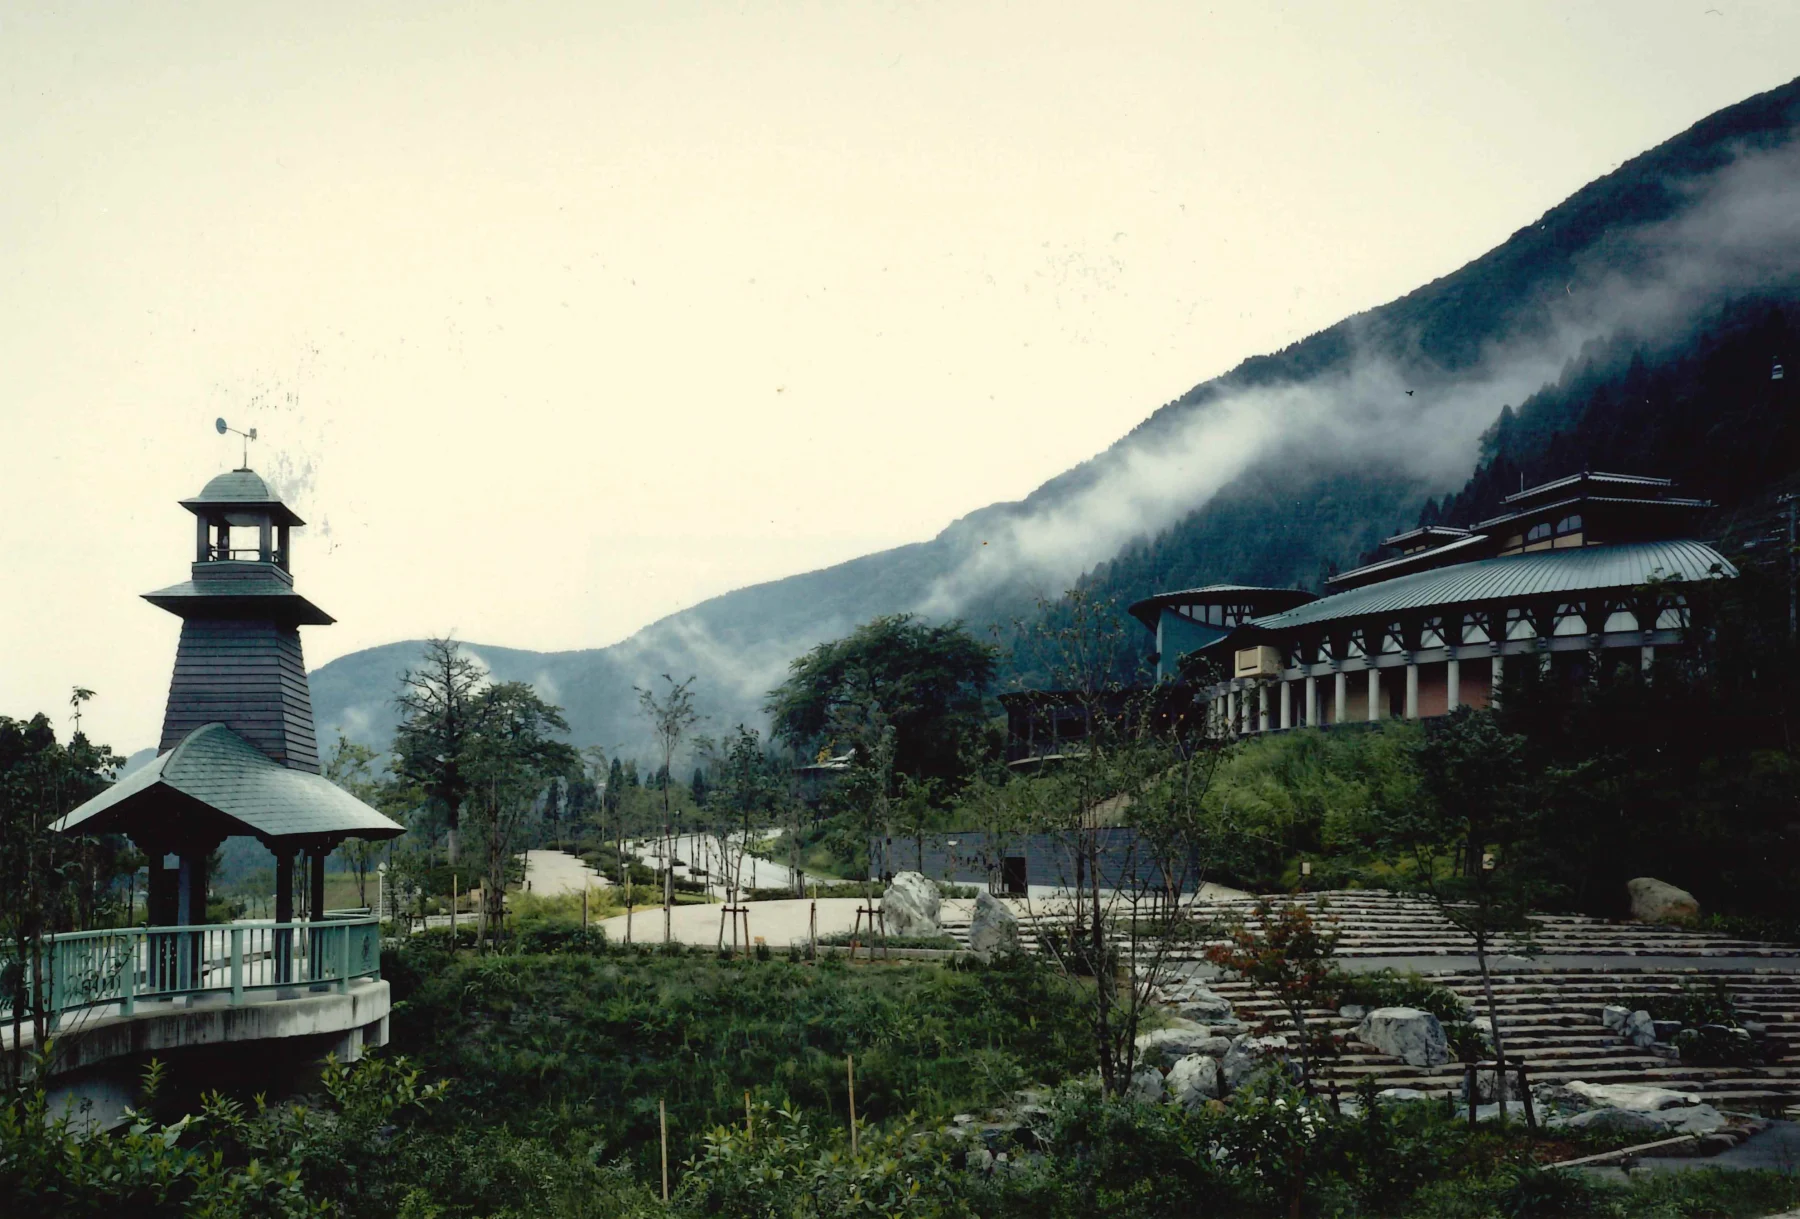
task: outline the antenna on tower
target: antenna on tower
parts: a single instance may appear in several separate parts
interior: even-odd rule
[[[248,469],[247,453],[248,449],[248,443],[257,439],[257,429],[253,427],[246,432],[229,427],[225,419],[221,417],[215,420],[215,427],[219,434],[234,433],[243,438],[243,458],[240,469]]]

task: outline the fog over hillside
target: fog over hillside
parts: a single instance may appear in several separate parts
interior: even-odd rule
[[[467,649],[499,679],[528,680],[566,709],[575,741],[643,750],[633,688],[665,674],[694,677],[710,733],[761,720],[760,701],[795,655],[878,614],[910,610],[996,630],[1094,570],[1182,572],[1186,577],[1313,585],[1326,565],[1347,563],[1435,496],[1460,486],[1472,470],[1480,437],[1504,406],[1522,402],[1603,339],[1674,345],[1728,300],[1800,283],[1800,150],[1789,140],[1800,119],[1800,81],[1723,111],[1594,183],[1461,270],[1270,356],[1258,357],[1164,406],[1106,451],[1042,486],[1023,501],[982,508],[928,541],[723,595],[658,621],[611,648],[538,654],[471,639]],[[319,669],[311,680],[322,742],[338,733],[385,745],[397,676],[418,653],[415,640],[351,654]],[[1156,591],[1121,575],[1106,590],[1129,597]],[[1156,552],[1157,563],[1124,564],[1120,557]]]

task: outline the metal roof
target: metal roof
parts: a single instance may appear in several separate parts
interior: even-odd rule
[[[1502,503],[1520,502],[1568,486],[1589,482],[1653,488],[1666,488],[1674,485],[1670,478],[1589,471],[1585,471],[1566,476],[1522,490],[1504,497]]]
[[[180,805],[182,797],[200,804],[240,827],[234,832],[270,839],[303,836],[390,838],[404,834],[404,828],[321,776],[280,766],[224,725],[214,722],[189,733],[177,746],[65,815],[54,827],[60,832],[127,833],[147,820],[167,816],[171,797]]]
[[[275,495],[261,477],[249,469],[237,469],[219,475],[210,480],[198,495],[179,502],[198,516],[208,509],[237,508],[268,510],[276,524],[303,525],[303,521]]]
[[[1328,596],[1288,611],[1256,619],[1251,625],[1258,629],[1279,630],[1332,621],[1431,607],[1610,588],[1636,587],[1657,580],[1701,580],[1738,575],[1735,567],[1709,545],[1689,540],[1643,542],[1552,550],[1476,561],[1414,573]]]
[[[1221,601],[1238,594],[1262,594],[1295,601],[1311,600],[1314,594],[1290,588],[1278,588],[1220,583],[1189,589],[1157,594],[1130,604],[1126,610],[1153,632],[1156,628],[1157,617],[1162,608],[1188,604]]]
[[[1470,534],[1464,531],[1456,539],[1435,547],[1379,561],[1327,577],[1324,582],[1328,585],[1363,579],[1373,573],[1394,568],[1405,568],[1427,562],[1434,562],[1444,554],[1477,546],[1490,540],[1487,534]]]

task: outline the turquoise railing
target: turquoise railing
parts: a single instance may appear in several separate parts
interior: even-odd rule
[[[259,991],[303,987],[347,991],[353,978],[379,975],[380,928],[372,916],[285,923],[244,922],[222,925],[131,928],[60,934],[50,937],[37,961],[0,958],[0,1021],[10,1021],[16,992],[13,982],[22,972],[29,1007],[38,1008],[38,994],[47,990],[52,1020],[74,1010],[115,1005],[121,1015],[131,1015],[141,1001],[189,996],[222,995],[235,1005]]]

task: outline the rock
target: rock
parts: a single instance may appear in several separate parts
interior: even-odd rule
[[[1491,1069],[1477,1071],[1477,1103],[1497,1103],[1496,1072]],[[1520,1089],[1516,1069],[1509,1069],[1506,1075],[1505,1097],[1512,1102],[1522,1100],[1523,1094]],[[1467,1082],[1465,1077],[1461,1090],[1466,1101]]]
[[[1566,1128],[1616,1134],[1643,1135],[1648,1138],[1664,1133],[1667,1127],[1665,1123],[1652,1114],[1635,1110],[1616,1108],[1601,1108],[1576,1115],[1559,1123]]]
[[[1652,1020],[1647,1011],[1634,1011],[1628,1018],[1621,1032],[1624,1037],[1640,1048],[1650,1046],[1658,1040]]]
[[[1231,1020],[1235,1011],[1229,1000],[1202,986],[1197,986],[1178,1002],[1178,1009],[1183,1016],[1200,1021]]]
[[[1675,886],[1653,878],[1641,877],[1630,880],[1627,885],[1632,918],[1642,921],[1654,923],[1674,922],[1697,917],[1700,911],[1697,901],[1691,894]]]
[[[1403,1007],[1387,1007],[1370,1011],[1358,1027],[1357,1039],[1383,1053],[1399,1057],[1409,1065],[1417,1067],[1442,1065],[1450,1060],[1444,1031],[1437,1017],[1419,1009]]]
[[[1681,1022],[1669,1020],[1653,1020],[1654,1035],[1657,1041],[1670,1041],[1682,1028]]]
[[[1658,1112],[1667,1109],[1698,1104],[1698,1099],[1694,1094],[1646,1085],[1630,1084],[1591,1084],[1584,1081],[1574,1081],[1559,1090],[1563,1095],[1579,1099],[1579,1103],[1595,1107],[1611,1107],[1646,1113]]]
[[[1671,1110],[1659,1116],[1668,1123],[1668,1130],[1676,1134],[1709,1135],[1721,1130],[1728,1125],[1727,1119],[1711,1105],[1702,1103],[1681,1109]]]
[[[1359,1021],[1365,1017],[1370,1009],[1366,1005],[1352,1004],[1341,1006],[1338,1012],[1340,1017]]]
[[[1152,1066],[1140,1065],[1133,1073],[1127,1094],[1133,1099],[1146,1103],[1154,1103],[1160,1101],[1164,1094],[1164,1081],[1162,1073]]]
[[[1269,1065],[1265,1060],[1268,1056],[1287,1051],[1287,1039],[1282,1036],[1253,1038],[1247,1035],[1241,1035],[1232,1041],[1230,1048],[1219,1064],[1226,1090],[1235,1092],[1253,1076]]]
[[[1165,1081],[1168,1100],[1190,1111],[1199,1110],[1208,1100],[1218,1098],[1222,1089],[1221,1074],[1217,1060],[1205,1054],[1190,1054],[1178,1060],[1170,1069]]]
[[[1223,1057],[1232,1045],[1229,1039],[1213,1035],[1206,1027],[1189,1024],[1155,1030],[1138,1036],[1135,1043],[1140,1059],[1148,1064],[1164,1068],[1172,1067],[1177,1060],[1193,1054],[1201,1054],[1216,1058]]]
[[[1631,1013],[1624,1007],[1615,1005],[1607,1005],[1602,1008],[1602,1023],[1607,1030],[1616,1032],[1622,1030]]]
[[[881,901],[881,912],[886,932],[891,936],[918,936],[936,934],[939,929],[938,917],[941,901],[936,885],[919,872],[900,872],[887,886]]]
[[[972,950],[986,953],[1012,951],[1019,947],[1018,920],[1011,910],[985,889],[977,895],[969,929],[969,942]]]
[[[1376,1095],[1377,1101],[1400,1102],[1406,1103],[1431,1100],[1430,1094],[1417,1089],[1397,1087],[1380,1090]]]

